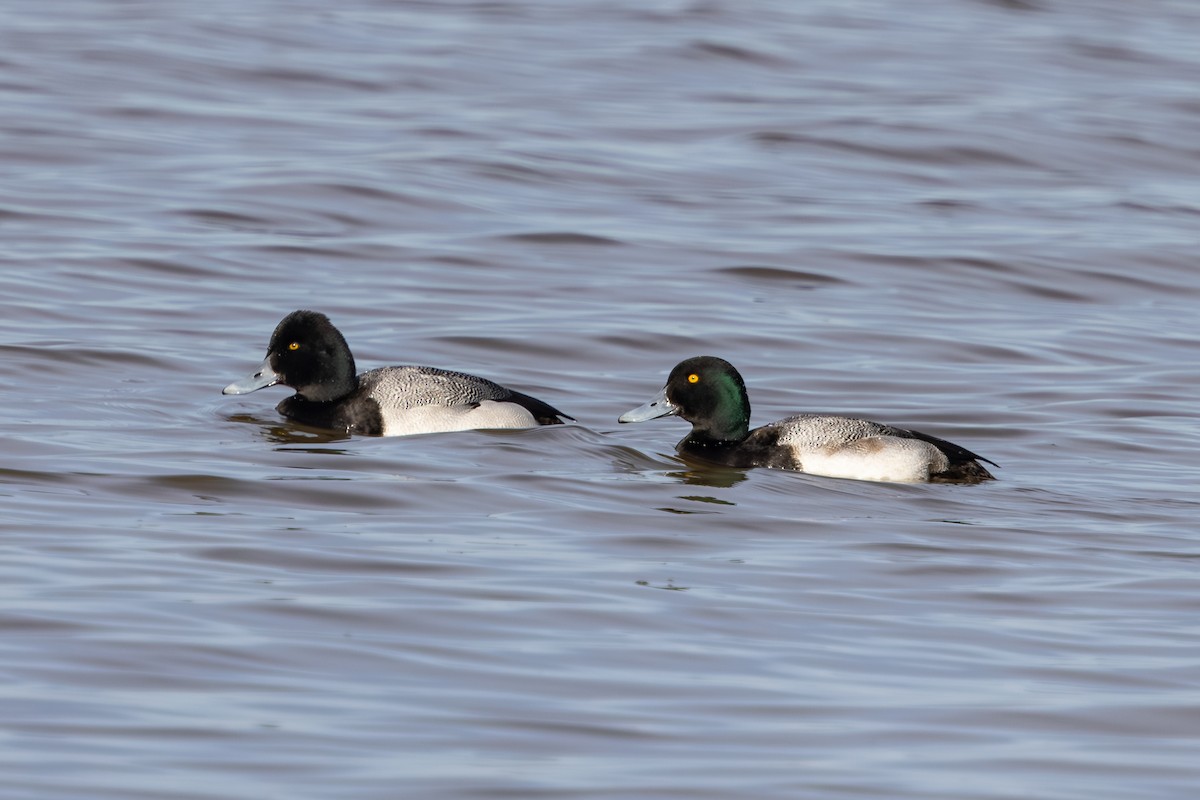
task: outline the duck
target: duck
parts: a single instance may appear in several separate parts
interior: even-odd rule
[[[344,337],[324,313],[299,309],[282,318],[269,340],[266,357],[256,372],[223,388],[223,395],[241,395],[279,384],[296,391],[277,405],[277,411],[289,420],[308,426],[352,434],[395,436],[480,429],[519,429],[558,424],[573,419],[546,402],[478,376],[427,366],[386,366],[357,374],[354,358]]]
[[[676,445],[680,454],[739,468],[764,467],[791,470],[822,476],[882,482],[919,483],[977,483],[995,479],[982,462],[999,465],[963,447],[927,434],[858,418],[806,413],[799,414],[750,430],[750,405],[744,380],[735,367],[726,360],[712,356],[698,356],[681,361],[672,370],[663,389],[652,400],[618,417],[619,423],[636,423],[667,416],[678,416],[692,424],[691,432]]]

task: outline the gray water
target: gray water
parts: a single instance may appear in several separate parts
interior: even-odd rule
[[[454,2],[77,2],[7,2],[0,17],[0,443],[0,795],[6,798],[555,798],[953,798],[1194,798],[1200,778],[1200,508],[1197,411],[1200,190],[1200,6],[1182,1],[960,0],[942,3],[625,0]],[[747,378],[757,425],[802,410],[857,414],[945,437],[1001,463],[995,482],[973,487],[877,484],[681,463],[672,449],[687,427],[675,419],[618,427],[616,417],[656,393],[674,362],[704,352],[729,358]],[[348,438],[290,426],[273,410],[285,389],[222,398],[220,388],[257,367],[276,321],[302,306],[325,311],[347,336],[361,368],[412,362],[477,373],[540,397],[579,419],[573,426],[390,439]]]

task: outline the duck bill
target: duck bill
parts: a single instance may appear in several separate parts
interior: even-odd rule
[[[280,382],[281,378],[270,366],[269,356],[255,373],[243,379],[230,384],[221,391],[223,395],[238,395],[253,392],[263,388],[275,385]]]
[[[671,402],[666,395],[666,386],[654,398],[647,403],[623,414],[617,419],[621,423],[633,423],[642,422],[657,418],[679,414],[680,408]]]

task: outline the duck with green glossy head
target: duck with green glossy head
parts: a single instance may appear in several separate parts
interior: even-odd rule
[[[653,400],[619,417],[619,423],[640,422],[666,416],[679,416],[692,424],[692,430],[676,447],[682,454],[741,468],[759,466],[795,470],[817,475],[875,481],[976,483],[994,478],[980,462],[995,463],[956,444],[922,433],[861,419],[815,414],[800,414],[750,430],[750,406],[743,378],[731,364],[717,357],[701,356],[684,360],[672,370],[662,391]]]

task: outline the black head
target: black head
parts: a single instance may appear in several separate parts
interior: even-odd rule
[[[277,382],[295,389],[297,394],[309,401],[324,402],[337,399],[354,391],[357,386],[355,363],[345,339],[324,314],[315,311],[299,310],[286,316],[277,326],[268,345],[267,363],[277,376]]]

